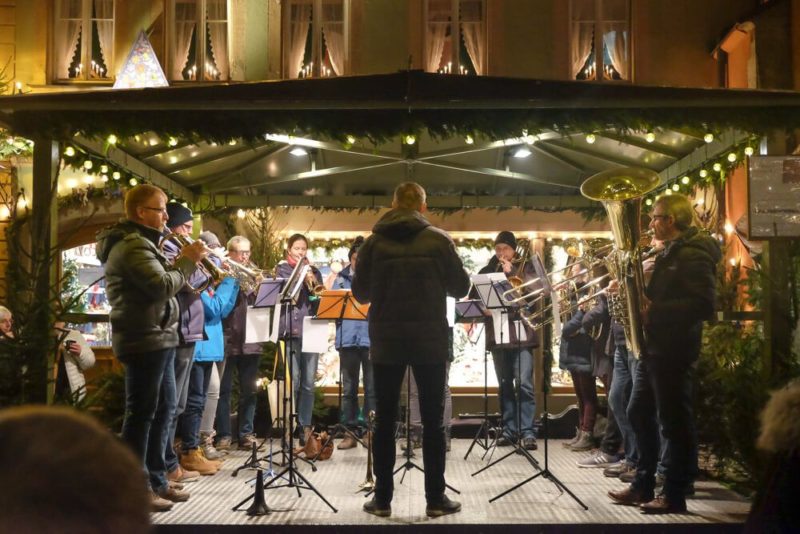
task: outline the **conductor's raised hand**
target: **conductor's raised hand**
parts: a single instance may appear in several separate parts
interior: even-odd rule
[[[185,257],[196,263],[207,257],[208,251],[205,246],[201,241],[196,241],[182,248],[180,256]]]

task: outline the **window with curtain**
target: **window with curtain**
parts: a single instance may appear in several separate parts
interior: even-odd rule
[[[425,51],[424,58],[426,71],[431,72],[458,74],[486,74],[487,57],[486,0],[425,0]]]
[[[579,80],[610,81],[631,81],[630,16],[630,0],[570,0],[571,19],[570,38],[570,65],[572,78]]]
[[[169,40],[170,46],[169,76],[171,80],[196,81],[222,81],[230,79],[229,61],[228,0],[171,0],[171,19]]]
[[[114,0],[55,0],[55,10],[53,80],[109,80],[113,78],[114,73],[110,72],[113,64],[114,52]]]
[[[291,79],[310,77],[322,77],[341,76],[346,72],[348,57],[348,34],[349,0],[287,0],[285,4],[283,15],[283,47],[284,77]]]

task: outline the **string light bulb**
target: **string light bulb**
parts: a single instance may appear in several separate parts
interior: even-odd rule
[[[411,145],[415,144],[416,140],[416,139],[415,135],[411,134],[407,134],[403,139],[405,144],[410,145]]]
[[[645,203],[647,206],[651,206],[653,204],[653,200],[651,198],[647,198],[649,199],[646,199]]]
[[[73,157],[75,154],[76,153],[74,148],[71,146],[69,146],[65,148],[64,153],[67,157]]]
[[[678,183],[676,183],[671,186],[672,190],[676,192],[679,191],[680,187]]]
[[[713,167],[712,167],[715,172],[720,172],[722,168],[721,164],[717,162],[713,164]]]
[[[168,146],[173,147],[177,145],[178,144],[178,140],[176,138],[172,137],[171,136],[168,140]]]
[[[471,135],[467,135],[465,138],[465,142],[467,145],[471,145],[474,144],[474,140],[472,136]]]
[[[244,209],[238,209],[236,214],[239,219],[244,219],[246,215],[246,213]]]
[[[132,186],[136,186],[138,184],[138,180],[134,177],[130,178],[128,183]]]
[[[121,177],[121,173],[118,171],[114,171],[112,174],[112,178],[115,180],[119,180]]]
[[[351,145],[355,143],[356,142],[356,138],[352,135],[347,135],[346,138],[347,143]]]
[[[87,170],[91,170],[93,167],[93,163],[92,161],[87,159],[83,163],[83,167]]]
[[[668,188],[668,189],[665,190],[664,194],[667,196],[672,195],[672,190]]]
[[[751,156],[754,154],[754,150],[753,147],[749,146],[748,146],[744,148],[744,154],[747,156]]]
[[[708,175],[708,171],[705,169],[701,169],[699,172],[699,176],[702,178],[706,178]]]
[[[655,134],[652,132],[647,132],[645,136],[645,139],[647,143],[651,143],[655,141]]]
[[[107,137],[107,142],[112,145],[115,145],[118,141],[117,135],[111,134]]]
[[[108,172],[108,166],[104,164],[100,166],[100,172],[104,174],[107,174]]]
[[[596,140],[596,138],[595,134],[591,133],[586,135],[585,139],[588,144],[594,144]]]
[[[714,140],[714,136],[713,134],[709,132],[704,135],[703,139],[705,143],[712,143]]]
[[[728,161],[732,163],[736,161],[737,157],[736,153],[732,152],[728,154],[727,159]]]
[[[685,184],[683,185],[687,185],[689,184],[691,180],[689,177],[690,176],[683,176],[681,179],[681,183]]]

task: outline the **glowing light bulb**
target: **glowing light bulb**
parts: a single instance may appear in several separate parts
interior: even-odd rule
[[[647,206],[651,206],[653,204],[653,200],[649,198],[647,199],[646,199],[645,203]]]
[[[352,135],[347,135],[346,138],[347,143],[352,145],[353,144],[356,142],[356,138]]]
[[[241,209],[240,209],[238,210],[237,211],[237,217],[240,219],[244,219],[246,215],[246,214],[245,210]]]
[[[130,178],[128,182],[131,186],[135,186],[138,184],[138,180],[136,178],[132,177],[133,178]]]
[[[411,145],[415,144],[416,140],[416,139],[415,135],[409,134],[404,137],[404,141],[406,145]]]
[[[717,172],[721,171],[722,167],[720,163],[714,163],[714,164],[712,167],[715,172]]]
[[[646,133],[645,138],[646,142],[651,143],[655,141],[655,134],[652,132],[647,132],[647,135]]]
[[[667,196],[672,195],[672,190],[670,189],[666,189],[664,193]]]
[[[66,180],[66,184],[68,188],[73,189],[77,187],[78,183],[76,179],[72,178]]]
[[[178,140],[176,138],[172,137],[171,136],[168,140],[168,146],[173,147],[177,145],[178,144]]]
[[[687,185],[689,184],[691,180],[688,176],[685,176],[681,178],[681,183],[685,184],[683,185]]]
[[[0,205],[0,219],[8,219],[10,216],[10,211],[8,207],[4,205]]]
[[[83,163],[83,167],[88,170],[92,169],[93,165],[93,162],[90,160],[85,160]]]
[[[596,135],[591,133],[586,135],[585,139],[588,144],[594,144],[596,140]]]
[[[75,154],[75,149],[71,146],[69,146],[65,148],[64,154],[69,157],[73,157]]]
[[[699,172],[699,176],[702,178],[706,178],[708,175],[708,171],[705,169],[701,169]]]
[[[112,178],[115,180],[119,180],[121,177],[121,173],[118,171],[114,171],[112,174]]]
[[[703,138],[703,139],[706,143],[710,143],[714,141],[714,135],[711,133],[706,133]]]
[[[725,233],[729,235],[733,233],[735,229],[733,225],[728,221],[725,222],[724,229]]]
[[[754,151],[753,147],[749,146],[746,146],[744,150],[744,154],[747,156],[752,156],[754,152]]]
[[[107,142],[112,145],[115,145],[118,141],[117,135],[111,134],[107,137]]]
[[[469,145],[470,145],[474,144],[474,140],[472,136],[471,135],[467,135],[465,138],[465,143]]]
[[[94,181],[94,177],[91,175],[85,175],[83,178],[83,182],[87,184],[92,184]]]
[[[727,159],[730,162],[735,162],[737,158],[737,157],[736,153],[732,152],[728,154]]]
[[[672,190],[676,192],[679,191],[680,187],[679,184],[676,183],[671,186]]]
[[[108,173],[108,166],[104,164],[100,166],[100,172],[104,174]]]

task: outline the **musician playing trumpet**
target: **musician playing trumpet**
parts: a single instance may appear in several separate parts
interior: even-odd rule
[[[533,362],[532,349],[539,345],[534,331],[521,321],[516,313],[508,314],[508,321],[512,326],[506,333],[494,331],[495,320],[487,317],[486,326],[486,348],[492,352],[494,365],[499,386],[498,392],[503,422],[503,431],[497,445],[505,446],[522,439],[521,445],[530,450],[535,450],[537,446],[533,426],[535,410],[535,402],[533,380]],[[486,266],[479,271],[481,274],[503,271],[510,280],[513,276],[519,279],[514,283],[524,283],[536,277],[532,263],[517,252],[517,239],[511,231],[500,231],[495,240],[495,254]],[[517,388],[519,392],[519,404],[517,400]]]
[[[314,400],[314,386],[320,353],[302,352],[303,321],[305,317],[315,315],[318,302],[312,292],[317,287],[322,285],[322,275],[318,268],[310,264],[307,258],[308,240],[304,235],[297,233],[288,238],[285,260],[277,264],[276,273],[278,277],[289,279],[298,263],[307,263],[310,268],[306,279],[300,289],[295,305],[283,309],[279,334],[279,338],[285,341],[287,354],[292,355],[292,381],[298,416],[299,425],[303,427],[303,432],[300,437],[300,444],[304,445],[312,430],[311,422]]]

